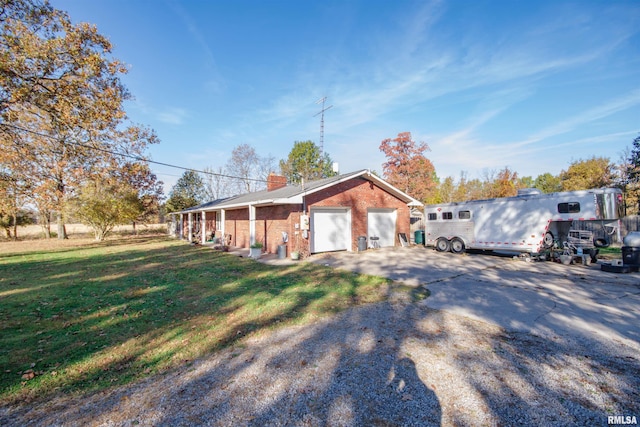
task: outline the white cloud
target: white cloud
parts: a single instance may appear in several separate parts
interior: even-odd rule
[[[164,110],[155,112],[154,114],[158,120],[164,123],[174,125],[183,125],[188,114],[187,111],[181,108],[168,108]]]

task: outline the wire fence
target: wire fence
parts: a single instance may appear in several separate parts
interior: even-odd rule
[[[572,229],[577,230],[591,231],[595,239],[601,238],[606,239],[611,243],[622,243],[620,239],[618,239],[618,233],[608,227],[603,226],[602,223],[595,221],[590,222],[588,221],[575,221],[572,225]],[[640,231],[640,215],[630,215],[632,216],[627,216],[620,219],[620,237],[623,238],[630,232],[635,231]]]

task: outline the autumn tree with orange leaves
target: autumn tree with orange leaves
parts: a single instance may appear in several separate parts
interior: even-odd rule
[[[436,180],[435,167],[429,159],[425,157],[424,153],[429,150],[429,146],[423,142],[418,143],[413,140],[410,132],[403,132],[393,139],[386,139],[382,141],[379,148],[385,155],[387,160],[383,165],[383,176],[386,181],[419,201],[426,202],[432,195],[436,188]]]
[[[123,104],[131,96],[119,79],[127,70],[126,66],[111,56],[112,44],[89,23],[73,24],[66,13],[55,9],[47,1],[33,0],[7,0],[0,3],[0,170],[8,171],[18,188],[24,189],[30,200],[45,216],[54,211],[58,218],[58,238],[65,238],[65,214],[70,202],[87,182],[117,171],[134,161],[145,165],[144,153],[148,145],[158,141],[152,130],[128,123]],[[149,185],[155,185],[155,175],[143,174],[150,180]]]

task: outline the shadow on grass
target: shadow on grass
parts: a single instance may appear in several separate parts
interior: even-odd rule
[[[1,399],[8,402],[44,398],[55,392],[86,392],[132,381],[156,372],[171,369],[233,343],[249,334],[281,324],[300,321],[338,311],[355,304],[381,299],[386,280],[334,272],[327,268],[304,264],[286,268],[269,266],[223,253],[162,238],[145,238],[122,242],[110,242],[48,253],[37,252],[0,257],[0,319],[4,327],[0,340],[0,380]]]
[[[197,249],[182,246],[165,254],[175,256],[174,261],[199,273],[188,278],[201,285],[185,289],[184,279],[166,271],[165,287],[183,289],[182,293],[156,301],[183,307],[180,314],[192,309],[187,321],[167,322],[156,334],[146,333],[143,347],[150,348],[154,342],[170,356],[183,357],[178,348],[198,341],[193,337],[183,343],[188,330],[210,335],[226,325],[219,342],[204,342],[207,349],[227,348],[187,365],[188,369],[177,370],[103,394],[91,394],[85,399],[61,400],[53,410],[31,411],[25,407],[5,417],[3,421],[21,423],[105,424],[188,425],[539,425],[602,425],[609,415],[636,415],[640,409],[640,362],[631,348],[607,346],[581,339],[576,342],[560,337],[540,337],[520,332],[511,332],[479,321],[426,307],[424,303],[410,303],[426,296],[409,290],[406,302],[370,304],[290,328],[277,329],[244,337],[249,327],[265,331],[283,319],[301,319],[348,307],[367,295],[362,276],[333,277],[329,271],[301,264],[289,269],[273,269],[251,261],[222,257],[209,260],[219,275],[218,287],[206,287],[210,272],[198,268]],[[491,282],[514,282],[513,273],[492,267],[478,274],[476,286]],[[140,297],[160,294],[166,290],[143,285],[126,289]],[[147,353],[138,352],[133,359],[111,361],[106,365],[113,370],[145,358]],[[342,298],[332,298],[332,289],[344,280]],[[507,303],[516,287],[507,285],[501,291]],[[215,312],[224,313],[225,325],[216,323]],[[302,288],[291,285],[310,278],[316,279]],[[122,305],[113,300],[112,309],[121,314]],[[167,360],[164,354],[156,353],[157,361]],[[167,316],[178,314],[163,307]],[[330,290],[322,287],[325,281],[331,282]],[[208,312],[200,304],[217,308]]]
[[[4,421],[49,423],[76,424],[183,425],[532,425],[605,425],[609,415],[635,415],[640,409],[638,395],[638,360],[608,349],[510,332],[469,319],[430,309],[421,304],[384,302],[354,308],[314,323],[276,330],[264,337],[255,336],[179,370],[103,394],[94,394],[87,398],[62,401],[46,411],[20,410]]]

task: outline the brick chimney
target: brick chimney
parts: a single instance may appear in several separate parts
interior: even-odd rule
[[[287,183],[287,181],[286,177],[271,172],[268,177],[267,180],[267,189],[268,191],[272,191],[281,188],[286,187]]]

